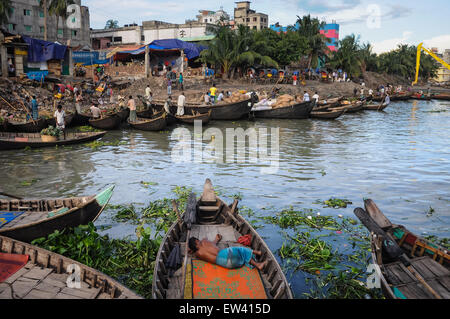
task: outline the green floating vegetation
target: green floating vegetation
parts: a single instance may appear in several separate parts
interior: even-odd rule
[[[34,178],[30,180],[27,180],[21,181],[20,185],[23,187],[27,187],[31,186],[37,182],[39,180]]]
[[[299,227],[307,227],[317,229],[321,229],[336,230],[340,229],[340,225],[333,217],[329,216],[322,216],[318,214],[314,214],[314,210],[310,209],[305,209],[301,211],[297,211],[292,209],[284,210],[272,216],[263,217],[264,220],[270,223],[275,224],[284,229],[288,228]]]
[[[80,226],[73,229],[68,229],[61,231],[56,231],[45,238],[40,238],[33,241],[32,244],[68,257],[100,271],[114,278],[129,288],[146,298],[151,298],[153,274],[154,263],[162,238],[161,236],[151,237],[152,232],[150,228],[137,227],[136,233],[138,237],[136,241],[124,239],[119,240],[99,235],[95,226],[91,223],[88,225]]]
[[[146,187],[153,186],[155,186],[159,184],[155,182],[147,182],[141,181],[140,184]]]
[[[102,131],[91,126],[79,126],[74,128],[76,131],[83,132],[100,132]]]
[[[437,236],[433,235],[428,235],[430,236],[426,236],[425,239],[431,242],[439,245],[445,248],[450,250],[450,238],[438,238]]]
[[[125,145],[128,143],[124,141],[119,141],[119,140],[107,142],[105,141],[99,141],[98,140],[88,143],[84,144],[92,149],[96,149],[103,146],[114,146]]]
[[[326,207],[337,208],[335,209],[343,208],[347,208],[347,205],[352,204],[352,202],[346,199],[332,198],[328,199],[330,200],[320,201],[320,200],[316,202],[316,203],[324,205]]]

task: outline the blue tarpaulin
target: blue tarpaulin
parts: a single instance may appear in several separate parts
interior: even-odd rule
[[[28,50],[28,62],[45,62],[54,59],[59,60],[63,60],[66,52],[67,46],[62,45],[55,43],[42,40],[34,39],[29,37],[23,36],[24,41],[29,45]]]
[[[111,59],[101,59],[100,56],[99,52],[95,51],[90,52],[86,51],[74,51],[72,55],[73,62],[82,64],[86,66],[94,65],[99,64],[109,64],[111,63]]]
[[[154,50],[167,50],[174,49],[183,50],[187,58],[191,59],[199,56],[202,50],[206,49],[206,47],[202,46],[195,45],[195,44],[176,39],[167,39],[163,40],[156,40],[148,45],[149,49]],[[144,53],[146,45],[138,49],[130,51],[123,51],[117,52],[122,54],[123,53],[135,55]]]

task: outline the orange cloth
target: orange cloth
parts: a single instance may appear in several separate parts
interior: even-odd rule
[[[28,261],[29,257],[28,255],[9,254],[5,253],[0,253],[0,283],[3,282],[23,267],[25,266]]]
[[[256,268],[252,269],[246,266],[236,269],[229,269],[203,261],[194,259],[192,265],[193,299],[267,299],[267,297],[259,272]]]

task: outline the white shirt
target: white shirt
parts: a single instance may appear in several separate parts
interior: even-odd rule
[[[204,99],[205,103],[209,103],[210,101],[210,96],[207,94],[206,94]]]
[[[65,127],[64,123],[65,111],[63,110],[62,109],[60,113],[58,110],[54,112],[54,117],[56,117],[56,126],[64,128]]]
[[[310,100],[309,94],[307,93],[305,93],[303,99],[304,102],[309,102]]]
[[[373,95],[373,90],[371,89],[368,91],[369,95]]]
[[[180,107],[184,107],[185,102],[185,98],[186,99],[184,95],[180,95],[178,98],[178,106]]]
[[[145,94],[147,98],[150,97],[151,90],[150,87],[147,87],[145,90]]]
[[[313,95],[312,99],[313,98],[317,103],[319,100],[319,96],[320,95],[317,94]]]
[[[218,97],[218,101],[222,101],[224,97],[223,93],[220,93]]]

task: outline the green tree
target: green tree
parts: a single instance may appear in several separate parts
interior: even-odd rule
[[[106,22],[105,29],[112,29],[119,28],[119,22],[116,20],[111,19]]]
[[[55,15],[56,17],[56,39],[58,38],[59,20],[60,17],[64,21],[67,16],[67,7],[72,4],[74,4],[74,0],[50,0],[49,6],[48,9],[48,13],[51,15]]]
[[[303,53],[308,56],[308,68],[317,67],[318,58],[326,55],[329,50],[327,44],[330,40],[324,35],[320,34],[320,30],[325,26],[325,22],[321,21],[317,18],[313,18],[309,15],[301,17],[297,16],[297,31],[300,37],[303,38],[303,41],[306,41],[307,47],[305,48]],[[293,30],[293,27],[289,28]]]
[[[12,14],[12,5],[10,0],[0,0],[0,25],[4,25],[8,23],[10,15]]]
[[[329,65],[335,69],[341,69],[347,72],[350,77],[358,77],[362,74],[363,65],[361,57],[361,49],[359,43],[359,36],[357,37],[353,34],[352,34],[339,41],[338,50],[332,54],[329,63]]]

